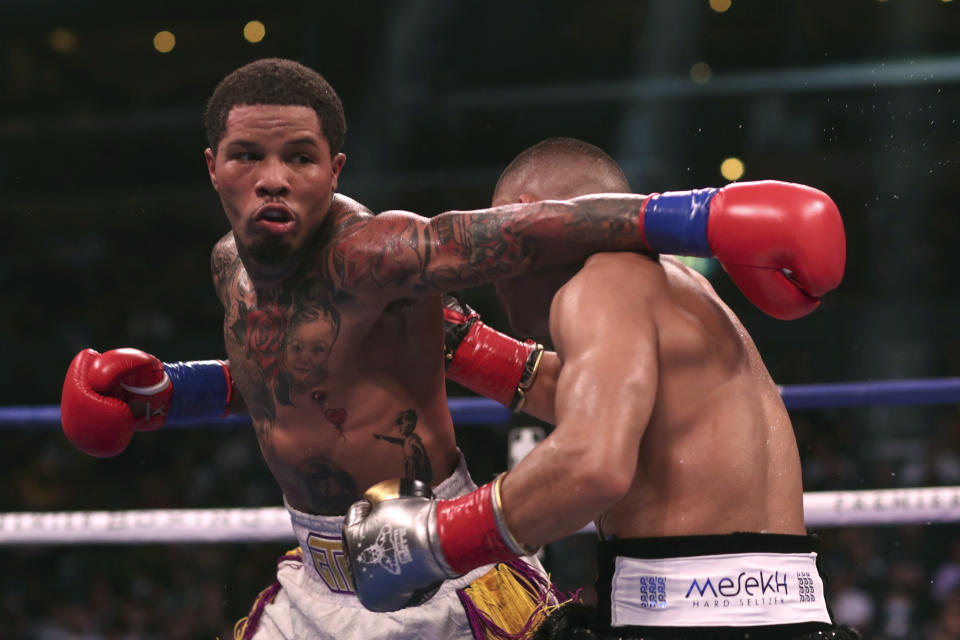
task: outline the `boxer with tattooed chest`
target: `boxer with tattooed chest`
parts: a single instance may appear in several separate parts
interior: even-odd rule
[[[448,352],[447,364],[465,386],[547,419],[552,415],[552,397],[538,395],[551,386],[557,360],[537,345],[520,343],[485,328],[474,316],[445,311],[440,294],[555,265],[577,263],[596,251],[655,249],[685,254],[690,225],[704,223],[684,208],[664,206],[644,216],[644,195],[615,194],[440,214],[430,219],[399,210],[375,214],[336,191],[344,160],[345,119],[339,97],[319,74],[293,61],[265,58],[230,73],[217,87],[207,105],[205,122],[209,144],[205,157],[211,183],[218,193],[231,229],[213,248],[211,263],[214,284],[225,311],[223,332],[228,360],[167,363],[136,349],[79,352],[68,369],[61,405],[64,433],[80,449],[94,456],[116,455],[127,446],[135,430],[158,429],[168,417],[216,417],[228,412],[249,411],[263,456],[282,491],[300,546],[279,562],[278,586],[266,592],[236,634],[244,638],[352,638],[409,637],[463,638],[517,634],[519,628],[500,629],[492,620],[526,620],[550,594],[541,566],[533,559],[481,567],[417,597],[428,603],[387,616],[369,611],[358,602],[340,543],[343,513],[369,487],[388,479],[422,480],[441,498],[454,498],[476,489],[457,448],[444,385],[444,314],[457,326],[457,358]],[[512,607],[520,614],[473,612],[469,593],[488,572],[501,572],[541,587],[527,602],[485,597],[485,606]],[[819,294],[835,285],[805,281],[801,273],[776,291],[793,300],[799,286],[811,311]],[[483,351],[486,369],[476,374],[469,365],[469,350]],[[403,549],[383,547],[376,555],[392,568]],[[795,226],[785,231],[785,239],[804,236]],[[749,298],[752,280],[739,282]]]
[[[441,480],[457,466],[458,458],[444,388],[442,360],[442,315],[438,295],[400,305],[397,299],[371,304],[370,294],[337,286],[327,264],[331,257],[324,235],[355,218],[371,217],[357,203],[339,195],[333,198],[328,223],[313,241],[327,245],[314,251],[318,259],[312,265],[302,264],[289,276],[263,287],[248,272],[232,232],[217,245],[213,257],[214,283],[226,310],[224,334],[233,382],[252,418],[264,458],[279,481],[288,504],[301,511],[325,515],[342,515],[367,487],[387,477],[412,477],[430,483],[432,465],[442,470]],[[254,239],[254,251],[260,250],[257,241],[274,242],[276,234]]]

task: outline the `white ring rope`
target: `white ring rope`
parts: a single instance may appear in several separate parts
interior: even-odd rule
[[[296,542],[287,510],[276,507],[260,508],[47,512],[0,512],[0,545],[120,544],[282,542],[292,545]],[[921,524],[960,522],[960,486],[947,487],[813,492],[804,493],[805,524],[812,529],[827,527]]]

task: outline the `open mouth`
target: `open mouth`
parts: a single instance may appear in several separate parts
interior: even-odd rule
[[[254,216],[253,221],[257,226],[272,232],[284,232],[289,230],[294,224],[294,217],[291,211],[282,205],[274,205],[272,204],[261,207]]]

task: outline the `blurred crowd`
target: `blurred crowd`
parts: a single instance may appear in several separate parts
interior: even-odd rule
[[[291,535],[290,543],[16,547],[0,547],[0,640],[128,640],[232,638],[233,624],[247,613],[257,593],[273,581],[276,558],[296,543]],[[139,435],[124,455],[102,461],[77,454],[57,431],[0,432],[3,481],[0,485],[0,511],[28,511],[279,506],[282,499],[261,458],[253,433],[242,428],[167,430]],[[832,609],[836,619],[861,629],[865,638],[896,640],[945,640],[960,637],[960,524],[921,525],[819,529]],[[807,491],[960,485],[960,410],[952,406],[929,412],[928,430],[879,442],[859,432],[847,413],[803,412],[794,414]],[[593,540],[588,536],[577,536],[546,548],[544,560],[562,590],[593,599]],[[504,430],[465,426],[457,432],[475,479],[482,482],[507,465],[507,434]]]

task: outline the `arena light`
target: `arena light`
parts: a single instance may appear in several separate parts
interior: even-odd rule
[[[708,63],[700,61],[693,64],[690,68],[689,74],[691,79],[698,84],[705,84],[710,81],[712,74],[712,69]]]
[[[54,28],[48,35],[48,42],[51,48],[58,53],[65,54],[75,53],[77,46],[77,40],[76,36],[71,30],[64,28]]]
[[[718,13],[723,13],[730,9],[732,2],[731,0],[709,0],[709,4],[712,10]]]
[[[153,45],[156,50],[161,53],[167,53],[173,50],[176,45],[176,39],[173,33],[167,30],[163,30],[155,34],[153,41]]]
[[[728,157],[722,161],[720,168],[720,172],[723,177],[729,181],[734,181],[739,179],[744,175],[745,169],[744,163],[739,158],[733,157]]]
[[[264,24],[258,20],[252,20],[247,22],[243,29],[243,35],[246,40],[251,43],[259,43],[264,39],[266,31]]]

